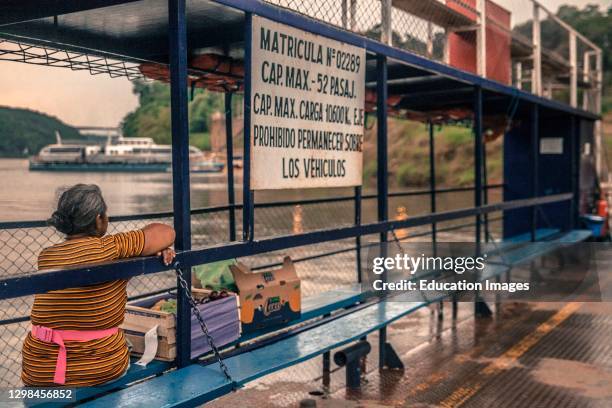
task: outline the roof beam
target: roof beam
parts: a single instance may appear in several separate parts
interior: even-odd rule
[[[42,1],[30,0],[2,0],[2,12],[0,15],[0,26],[54,16],[81,11],[99,8],[136,1],[138,0],[46,0]]]

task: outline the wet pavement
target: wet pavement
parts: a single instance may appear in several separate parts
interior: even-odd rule
[[[347,390],[344,386],[344,369],[333,367],[329,389],[322,386],[320,357],[267,377],[212,403],[216,407],[284,407],[303,406],[335,407],[612,407],[612,303],[566,303],[503,303],[491,318],[473,319],[473,304],[460,302],[458,319],[453,323],[450,303],[444,303],[444,317],[440,319],[437,305],[430,309],[424,309],[397,322],[388,328],[388,338],[399,354],[405,366],[403,370],[379,370],[376,359],[377,335],[369,336],[373,351],[367,359],[367,374],[363,376],[360,390]]]
[[[515,407],[612,407],[612,302],[510,302],[492,306],[493,315],[487,318],[474,318],[474,303],[460,301],[456,320],[452,318],[452,305],[448,302],[424,308],[397,321],[388,327],[387,337],[404,363],[404,370],[378,370],[378,334],[367,336],[373,348],[366,360],[360,390],[350,390],[345,387],[345,369],[333,365],[329,385],[324,387],[322,377],[322,358],[318,357],[263,378],[234,393],[212,402],[212,407]],[[598,256],[599,281],[594,284],[609,301],[612,285],[612,252],[604,251],[605,257]]]

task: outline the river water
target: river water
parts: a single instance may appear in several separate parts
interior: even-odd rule
[[[102,190],[111,215],[133,214],[171,210],[172,206],[172,196],[171,173],[87,173],[65,172],[29,172],[27,159],[0,159],[0,176],[2,180],[0,184],[0,221],[35,220],[44,219],[50,215],[57,201],[59,189],[79,183],[98,184]],[[192,174],[192,207],[197,207],[227,203],[225,175]]]
[[[110,215],[125,215],[172,210],[172,173],[146,173],[46,172],[42,171],[30,172],[28,168],[28,161],[24,159],[0,159],[0,222],[7,221],[40,220],[48,217],[53,210],[60,192],[66,187],[77,183],[96,184],[100,186],[108,206]],[[226,173],[192,173],[190,177],[191,187],[191,208],[199,208],[218,205],[223,205],[227,203]],[[289,190],[257,193],[256,201],[288,200],[304,198],[313,198],[352,194],[352,189],[311,190]],[[242,190],[241,171],[235,171],[235,187],[236,201],[241,202]]]
[[[172,186],[171,173],[86,173],[64,172],[29,172],[27,159],[0,159],[0,222],[5,221],[39,220],[47,218],[53,210],[60,190],[77,183],[91,183],[99,185],[107,202],[110,215],[124,215],[151,212],[172,211]],[[190,177],[191,183],[191,207],[196,208],[227,204],[226,176],[224,173],[214,174],[192,173]],[[353,194],[353,188],[344,189],[290,190],[257,193],[256,202],[314,198],[336,196],[349,196]],[[412,196],[399,199],[390,199],[390,216],[416,215],[429,212],[429,196]],[[473,192],[439,193],[437,200],[439,211],[468,207],[473,206]],[[364,220],[373,220],[375,216],[375,200],[364,200]],[[238,172],[235,185],[236,201],[240,203],[242,187],[240,174]],[[499,198],[499,191],[492,191],[492,201]]]

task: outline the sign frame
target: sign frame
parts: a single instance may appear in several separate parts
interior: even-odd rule
[[[255,190],[292,189],[360,186],[362,182],[363,160],[363,145],[365,133],[365,87],[366,49],[351,45],[253,15],[251,24],[250,103],[246,114],[250,115],[250,189]]]

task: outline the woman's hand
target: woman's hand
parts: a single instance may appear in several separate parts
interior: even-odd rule
[[[164,265],[169,266],[175,258],[176,254],[173,248],[167,248],[157,253],[157,256],[161,256],[162,257],[162,261]]]

